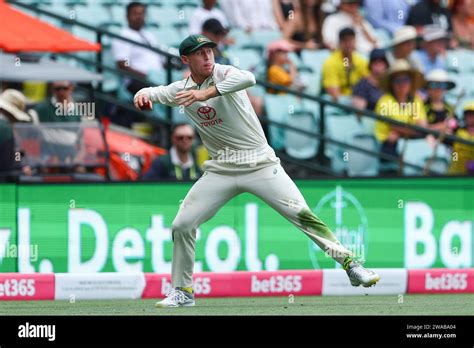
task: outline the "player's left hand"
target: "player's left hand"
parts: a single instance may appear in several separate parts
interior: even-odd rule
[[[189,90],[187,91],[181,91],[176,94],[176,99],[178,103],[178,105],[183,105],[186,107],[198,101],[204,101],[208,99],[208,96],[205,90]]]

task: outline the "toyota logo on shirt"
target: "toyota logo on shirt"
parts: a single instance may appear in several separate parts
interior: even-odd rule
[[[198,108],[197,112],[199,117],[203,120],[205,121],[209,121],[215,118],[216,116],[216,111],[214,108],[207,106],[203,106],[199,108]]]
[[[209,106],[203,106],[198,108],[197,113],[199,117],[204,121],[200,123],[201,127],[206,127],[218,125],[223,123],[223,120],[220,118],[216,118],[216,110],[213,108]]]

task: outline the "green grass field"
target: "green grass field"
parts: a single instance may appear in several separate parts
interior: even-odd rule
[[[294,303],[289,303],[288,297],[236,298],[225,298],[197,299],[196,307],[188,308],[158,309],[154,307],[155,300],[113,300],[77,301],[73,304],[66,301],[32,301],[28,302],[10,301],[0,302],[0,315],[144,315],[474,315],[474,294],[447,295],[403,295],[403,303],[398,302],[402,300],[397,295],[387,296],[335,296],[294,297]]]

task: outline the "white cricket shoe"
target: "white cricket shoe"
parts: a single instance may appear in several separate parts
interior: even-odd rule
[[[182,290],[178,288],[174,288],[170,292],[166,294],[166,298],[156,303],[155,307],[159,308],[178,307],[191,307],[195,305],[194,295],[186,291]]]
[[[361,285],[365,287],[370,287],[374,285],[381,279],[379,275],[373,271],[365,268],[360,264],[355,262],[351,262],[346,271],[349,277],[352,286],[359,287],[357,286]]]

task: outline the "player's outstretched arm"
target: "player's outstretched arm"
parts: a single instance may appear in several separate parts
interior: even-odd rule
[[[238,69],[232,66],[222,66],[223,80],[216,84],[216,88],[220,95],[224,95],[240,91],[253,86],[256,84],[255,76],[251,72]]]
[[[176,92],[178,91],[177,83],[176,82],[166,86],[151,87],[142,89],[137,92],[134,97],[134,103],[136,108],[141,110],[145,110],[152,109],[153,103],[157,103],[169,106],[177,106],[177,103],[175,99]]]

